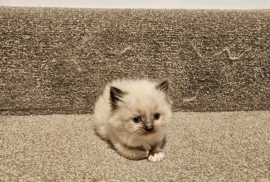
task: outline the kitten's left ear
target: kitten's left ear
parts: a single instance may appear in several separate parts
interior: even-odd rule
[[[169,82],[170,81],[166,80],[162,82],[156,86],[157,89],[164,92],[165,93],[167,93],[169,88]]]

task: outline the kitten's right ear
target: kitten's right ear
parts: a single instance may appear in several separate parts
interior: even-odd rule
[[[115,109],[117,108],[117,102],[121,101],[121,99],[126,93],[115,87],[111,86],[110,89],[110,98],[111,104],[114,110]]]
[[[164,92],[165,93],[167,93],[169,88],[169,82],[170,81],[166,80],[162,82],[156,86],[157,89]]]

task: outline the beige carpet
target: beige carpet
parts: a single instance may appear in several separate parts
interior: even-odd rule
[[[13,181],[71,181],[199,181],[237,181],[270,182],[270,48],[270,10],[181,10],[89,9],[10,7],[0,7],[0,182]],[[174,101],[175,114],[165,150],[167,159],[160,163],[151,163],[146,160],[133,161],[122,158],[103,141],[94,135],[91,114],[95,102],[106,84],[113,79],[122,78],[140,78],[145,77],[157,80],[167,78],[171,80],[171,88],[170,93]],[[85,115],[66,115],[68,114],[87,114]],[[47,115],[49,114],[67,114],[65,115]]]
[[[260,112],[238,112],[216,113],[175,113],[173,118],[171,131],[165,148],[166,158],[162,163],[151,163],[146,160],[138,161],[127,160],[121,157],[103,141],[93,134],[92,115],[68,115],[26,116],[0,116],[0,181],[68,181],[72,182],[77,181],[235,181],[239,182],[244,181],[269,182],[270,178],[270,112],[265,110]]]
[[[106,84],[113,79],[122,78],[136,78],[147,77],[158,80],[170,79],[172,84],[171,94],[174,101],[174,112],[182,111],[209,112],[213,111],[270,110],[270,25],[270,10],[171,10],[137,9],[92,9],[60,8],[0,7],[0,115],[62,114],[80,114],[91,113],[94,103]],[[185,102],[185,100],[196,96],[194,102]]]

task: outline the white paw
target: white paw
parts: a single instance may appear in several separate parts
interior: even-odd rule
[[[159,152],[157,153],[152,154],[154,155],[149,155],[148,158],[149,161],[155,162],[159,162],[163,160],[165,156],[164,152]]]

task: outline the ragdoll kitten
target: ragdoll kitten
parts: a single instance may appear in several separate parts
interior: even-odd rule
[[[171,109],[172,101],[168,98],[167,93],[169,85],[168,81],[165,81],[159,84],[145,80],[117,80],[106,86],[105,90],[96,103],[94,111],[95,125],[95,131],[100,137],[111,142],[115,149],[124,157],[135,160],[139,159],[148,158],[148,160],[155,162],[162,161],[164,157],[164,153],[162,152],[162,148],[165,143],[165,139],[167,132],[169,123],[171,116]]]

